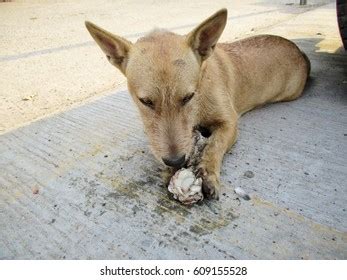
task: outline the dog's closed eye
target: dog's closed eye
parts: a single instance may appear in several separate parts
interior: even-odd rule
[[[182,99],[182,101],[181,101],[183,106],[187,104],[193,97],[195,94],[195,92],[193,92],[189,94]]]
[[[145,98],[139,98],[139,101],[146,106],[152,109],[154,108],[154,104],[153,101],[149,100],[151,99]]]

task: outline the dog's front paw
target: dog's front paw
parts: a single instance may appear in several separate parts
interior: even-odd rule
[[[220,187],[220,183],[218,178],[215,174],[208,172],[205,168],[201,167],[200,167],[197,172],[197,177],[201,177],[202,179],[202,191],[204,195],[205,198],[210,199],[219,199]]]

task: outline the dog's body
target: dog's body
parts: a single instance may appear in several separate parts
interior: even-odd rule
[[[221,163],[224,155],[235,142],[237,134],[237,122],[240,115],[256,107],[273,102],[294,100],[301,95],[309,73],[310,65],[307,58],[294,43],[278,36],[262,35],[253,37],[227,44],[216,44],[226,24],[226,10],[221,10],[205,21],[185,37],[165,31],[155,31],[133,44],[120,37],[111,34],[87,22],[87,27],[93,37],[106,54],[110,62],[121,70],[127,77],[129,90],[139,109],[154,155],[167,165],[178,168],[184,164],[192,147],[192,131],[197,127],[208,130],[211,134],[201,159],[199,172],[203,179],[203,189],[206,196],[217,198],[219,194],[219,180]]]
[[[309,72],[309,63],[305,56],[294,43],[281,37],[266,35],[261,35],[227,44],[217,44],[215,51],[206,62],[205,69],[202,73],[200,91],[201,98],[198,115],[199,117],[198,124],[214,132],[211,137],[209,146],[204,155],[203,161],[207,166],[204,170],[215,170],[215,179],[210,178],[214,184],[218,184],[220,166],[224,153],[236,142],[238,117],[246,112],[264,104],[282,101],[290,101],[299,97],[304,89]]]

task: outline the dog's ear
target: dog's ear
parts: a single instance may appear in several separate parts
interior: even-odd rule
[[[106,55],[107,58],[111,64],[115,66],[125,75],[126,66],[127,64],[129,51],[132,45],[132,43],[125,39],[111,33],[101,28],[90,22],[86,21],[85,23],[86,27],[93,38],[103,51]]]
[[[203,22],[191,32],[187,36],[187,40],[188,44],[192,49],[195,53],[200,61],[201,62],[210,56],[215,46],[225,27],[227,20],[227,9],[221,9]]]

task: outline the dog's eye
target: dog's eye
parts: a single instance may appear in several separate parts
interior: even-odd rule
[[[188,103],[193,97],[195,94],[195,92],[193,92],[183,98],[182,101],[182,105],[184,105]]]
[[[153,101],[149,100],[151,99],[143,98],[139,98],[140,102],[146,106],[152,109],[154,108],[154,104]]]

